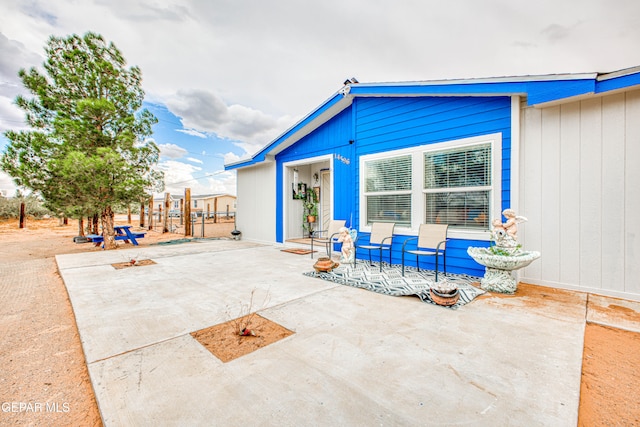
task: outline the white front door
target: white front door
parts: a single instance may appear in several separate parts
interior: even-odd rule
[[[331,191],[330,178],[331,176],[329,171],[321,171],[321,198],[320,202],[321,206],[321,211],[322,229],[327,230],[329,226],[329,222],[332,218],[331,217]]]

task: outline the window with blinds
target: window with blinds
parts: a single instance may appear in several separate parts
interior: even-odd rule
[[[372,222],[392,222],[409,233],[417,232],[421,223],[448,223],[456,235],[466,238],[488,237],[491,221],[492,208],[502,205],[501,176],[502,137],[500,132],[455,140],[445,141],[404,148],[389,152],[364,155],[360,157],[360,226],[366,229]]]
[[[457,227],[488,230],[489,226],[489,213],[491,197],[492,176],[491,169],[491,143],[429,152],[424,153],[424,177],[425,219],[426,223],[446,223],[453,227]]]
[[[364,194],[366,202],[366,211],[367,225],[376,222],[393,222],[402,226],[411,226],[412,159],[411,155],[399,156],[373,160],[364,162]]]

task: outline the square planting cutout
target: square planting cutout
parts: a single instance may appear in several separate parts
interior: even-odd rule
[[[150,259],[136,260],[133,259],[128,262],[124,262],[111,264],[115,269],[122,269],[130,267],[135,267],[151,265],[156,264],[156,262]]]
[[[249,315],[191,333],[191,336],[195,339],[219,359],[225,363],[264,347],[289,336],[295,333],[280,325],[254,313]],[[240,331],[246,328],[246,335],[241,335]]]

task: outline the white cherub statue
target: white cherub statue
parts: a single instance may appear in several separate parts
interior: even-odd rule
[[[345,263],[352,263],[355,254],[354,247],[353,239],[350,232],[348,228],[344,227],[339,228],[339,233],[338,242],[342,243],[341,253],[341,257],[340,262]]]
[[[492,223],[493,227],[493,237],[497,246],[506,247],[517,247],[517,234],[518,224],[527,221],[526,217],[516,215],[515,211],[509,208],[504,210],[502,214],[508,220],[503,224],[500,219],[495,219]]]

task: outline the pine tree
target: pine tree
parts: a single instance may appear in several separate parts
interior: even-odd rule
[[[10,142],[1,159],[1,167],[14,178],[16,184],[40,194],[49,208],[69,216],[78,217],[100,214],[106,249],[116,248],[114,229],[114,209],[137,203],[149,193],[163,190],[163,174],[153,169],[159,158],[159,149],[149,137],[152,133],[151,127],[158,121],[147,109],[141,109],[144,95],[141,85],[141,70],[137,67],[126,68],[126,61],[113,43],[106,43],[102,36],[90,32],[82,36],[72,35],[65,38],[50,36],[46,48],[45,75],[34,67],[27,71],[21,68],[19,75],[25,88],[32,94],[32,98],[18,96],[15,103],[25,111],[30,130],[4,133]]]

